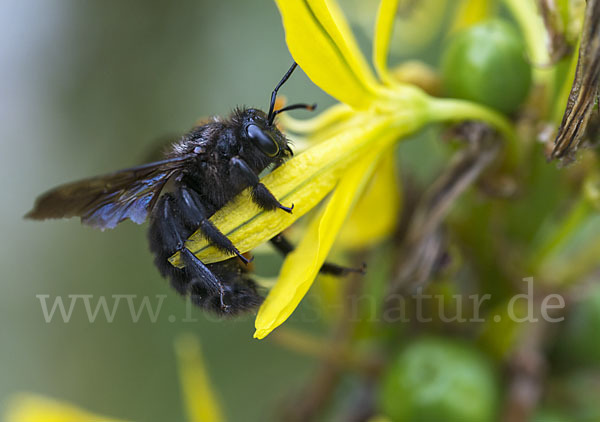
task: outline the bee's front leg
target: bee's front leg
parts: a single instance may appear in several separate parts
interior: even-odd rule
[[[236,185],[250,186],[252,189],[252,199],[257,205],[266,210],[274,210],[278,208],[291,214],[293,209],[293,204],[289,207],[282,205],[268,189],[260,181],[258,177],[245,161],[239,157],[233,157],[230,161],[231,165],[230,172],[231,181]]]

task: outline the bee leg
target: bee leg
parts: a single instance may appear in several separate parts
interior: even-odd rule
[[[248,186],[252,187],[252,199],[256,204],[265,210],[271,210],[280,209],[292,214],[293,204],[289,207],[282,205],[268,189],[260,181],[256,174],[242,158],[238,157],[233,157],[230,161],[231,167],[230,176],[234,184],[240,186]]]
[[[223,285],[203,262],[198,259],[190,250],[184,247],[184,248],[180,250],[185,266],[187,272],[194,280],[201,280],[200,284],[203,287],[210,287],[207,289],[210,293],[219,295],[220,306],[221,310],[225,313],[229,311],[229,305],[224,303],[224,297],[225,291]],[[195,281],[191,283],[196,283],[199,281]]]
[[[183,271],[172,267],[167,274],[179,292],[183,289],[184,285],[188,292],[193,284],[199,283],[208,294],[212,295],[219,294],[223,310],[227,310],[227,306],[223,301],[224,289],[223,285],[204,263],[197,258],[185,245],[186,232],[185,223],[182,219],[185,214],[178,209],[179,200],[171,194],[166,194],[157,205],[157,214],[153,223],[156,228],[162,250],[159,256],[165,260],[175,252],[179,251],[185,264]],[[167,261],[166,265],[171,266]]]
[[[354,268],[346,267],[331,263],[325,262],[318,271],[321,273],[341,277],[351,273],[365,274],[366,270],[366,264],[364,264],[358,268]],[[280,234],[270,240],[274,247],[284,256],[286,256],[294,250],[294,247],[284,235]]]
[[[183,186],[181,186],[176,193],[177,205],[185,225],[192,231],[199,229],[204,236],[216,247],[220,250],[231,255],[236,255],[245,265],[249,264],[252,260],[243,256],[227,236],[222,233],[206,216],[207,212],[198,195],[193,189]]]

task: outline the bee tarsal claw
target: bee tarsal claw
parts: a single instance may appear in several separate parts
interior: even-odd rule
[[[282,210],[290,214],[292,214],[292,212],[294,208],[294,204],[291,205],[291,207],[287,207],[280,204],[279,207]]]

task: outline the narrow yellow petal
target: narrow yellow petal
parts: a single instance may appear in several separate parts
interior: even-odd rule
[[[189,422],[220,422],[224,420],[220,405],[211,385],[202,356],[200,344],[196,337],[192,335],[179,336],[175,344],[175,349],[178,362],[179,374],[185,405],[187,412]]]
[[[496,2],[492,0],[461,0],[458,4],[450,32],[451,33],[455,32],[475,24],[491,16]]]
[[[338,0],[307,0],[314,12],[316,17],[323,25],[326,30],[338,47],[353,70],[364,83],[373,90],[377,90],[378,82],[360,49],[349,24],[337,1]]]
[[[418,51],[422,50],[432,42],[438,35],[443,26],[443,22],[447,13],[449,2],[448,0],[421,0],[417,1],[409,0],[401,0],[398,11],[395,15],[397,21],[392,36],[392,46],[405,56]]]
[[[393,80],[388,71],[387,61],[390,45],[390,41],[394,27],[395,19],[399,4],[399,0],[381,0],[377,15],[375,29],[373,44],[373,62],[376,70],[381,80],[390,85]]]
[[[8,401],[7,408],[3,420],[5,422],[124,422],[124,420],[112,418],[89,412],[83,409],[68,403],[44,397],[39,395],[27,393],[23,393],[11,397]]]
[[[359,109],[368,108],[376,98],[376,82],[358,48],[345,20],[335,3],[322,0],[275,0],[281,13],[286,34],[286,41],[291,54],[298,64],[315,84],[339,101]]]
[[[361,196],[347,222],[340,233],[340,243],[347,250],[364,248],[377,243],[392,234],[400,218],[401,208],[401,187],[396,169],[396,161],[393,152],[388,150],[385,154],[368,184],[363,195]]]
[[[337,136],[344,132],[351,131],[355,128],[360,126],[364,121],[364,116],[355,113],[355,114],[346,119],[335,122],[326,127],[323,127],[320,131],[314,132],[306,138],[309,144],[314,145]]]
[[[278,281],[270,292],[259,310],[255,323],[256,331],[254,337],[260,339],[268,335],[271,331],[280,325],[290,316],[309,289],[319,270],[326,258],[356,198],[370,177],[379,156],[380,151],[368,155],[348,169],[338,184],[331,198],[316,218],[312,220],[307,232],[296,249],[287,256],[282,266]]]
[[[346,132],[340,133],[336,136],[311,148],[295,157],[262,179],[266,187],[285,205],[295,204],[292,215],[280,210],[272,211],[265,211],[252,204],[249,189],[245,190],[232,201],[212,216],[210,220],[234,243],[241,252],[246,252],[277,235],[320,202],[335,186],[347,167],[367,152],[381,147],[382,143],[391,143],[388,133],[399,134],[399,129],[394,127],[394,116],[380,116],[367,114],[362,124]],[[187,247],[205,263],[217,262],[230,257],[224,254],[209,244],[200,233],[196,231],[186,243]],[[183,267],[178,253],[169,260],[174,266]]]

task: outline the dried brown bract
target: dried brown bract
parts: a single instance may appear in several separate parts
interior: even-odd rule
[[[585,19],[582,34],[577,67],[575,77],[568,100],[566,110],[556,138],[554,147],[550,155],[550,159],[562,158],[570,161],[581,142],[585,133],[599,91],[600,73],[600,0],[587,0]]]

